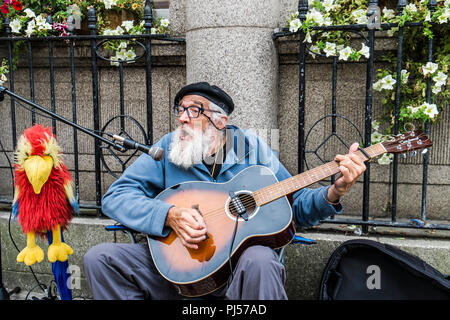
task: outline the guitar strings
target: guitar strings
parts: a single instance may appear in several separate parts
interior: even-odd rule
[[[216,209],[202,213],[205,218],[205,221],[207,217],[208,218],[208,222],[213,222],[219,220],[216,218],[221,218],[225,212],[225,208],[219,208],[221,209]],[[250,195],[247,195],[246,200],[242,200],[242,205],[247,206],[253,211],[257,208],[256,202],[254,200]],[[239,215],[234,207],[229,206],[230,213],[235,216]]]
[[[205,216],[205,220],[207,216],[209,221],[210,222],[214,221],[219,217],[220,217],[225,213],[226,209],[224,208],[218,208],[205,212],[201,213]],[[264,189],[266,193],[270,193],[273,197],[275,191],[276,194],[284,182],[285,183],[289,183],[288,180],[296,177],[294,176],[282,181],[272,185],[266,187],[261,189],[262,190]],[[244,194],[240,199],[245,208],[248,206],[252,209],[256,209],[257,205],[254,197],[250,195]],[[317,167],[305,172],[314,173],[323,172],[326,167],[330,171],[330,169],[336,169],[337,165],[336,161],[332,161],[321,166]],[[292,192],[302,187],[301,182],[300,185],[296,184],[289,186],[285,185],[289,190],[294,189]],[[230,213],[236,216],[238,215],[237,210],[232,206],[228,206]],[[263,204],[265,204],[277,200],[279,197],[276,197]],[[284,190],[283,190],[281,197],[288,193]],[[308,176],[309,180],[313,181],[309,175],[304,175],[304,177]],[[369,151],[370,147],[365,150]],[[358,155],[360,153],[357,151]]]
[[[285,185],[283,189],[290,188],[296,189],[302,186],[302,183],[298,184],[294,184],[294,185],[289,187],[286,184],[288,180],[295,177],[292,177],[273,185],[264,188],[266,193],[270,193],[272,196],[278,193],[278,191],[284,182]],[[204,217],[208,216],[211,217],[223,214],[226,210],[223,208],[218,208],[203,213]],[[247,206],[256,202],[252,196],[247,195],[246,199],[241,199],[242,205]],[[323,171],[324,168],[317,167],[309,171],[310,173]],[[331,162],[324,165],[328,168],[330,165],[334,168],[337,164],[333,162]],[[238,213],[230,207],[230,211],[234,216]],[[287,191],[283,190],[282,194],[285,194]],[[276,200],[277,199],[273,199],[269,202]],[[311,181],[313,179],[309,178]]]
[[[282,187],[283,189],[281,196],[286,195],[286,190],[297,189],[303,185],[296,183],[292,186],[288,186],[288,180],[293,181],[294,176],[282,181],[272,185],[266,187],[262,189],[267,193],[271,194],[272,196],[275,195],[275,199],[273,199],[269,202],[276,200],[278,192]],[[308,171],[311,175],[312,174],[323,172],[325,168],[329,171],[334,172],[330,170],[337,168],[337,162],[333,161],[312,169]],[[218,208],[205,212],[201,213],[205,216],[205,219],[207,215],[210,218],[217,216],[221,216],[225,212],[225,208]],[[252,196],[248,195],[245,197],[243,196],[244,199],[240,199],[242,203],[245,207],[254,204],[256,209],[256,202]],[[229,208],[230,212],[234,215],[238,214],[234,208],[230,206]],[[309,180],[313,181],[309,175],[308,176]],[[304,174],[304,178],[308,177]]]

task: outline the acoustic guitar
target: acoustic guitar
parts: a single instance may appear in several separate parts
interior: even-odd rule
[[[177,206],[197,209],[203,217],[207,227],[207,238],[195,249],[185,247],[173,230],[166,238],[147,236],[152,257],[157,269],[164,278],[173,283],[181,295],[192,297],[208,294],[226,284],[230,275],[230,264],[235,265],[241,253],[250,246],[255,245],[269,246],[274,249],[283,247],[291,242],[295,234],[292,208],[286,196],[340,172],[336,162],[332,161],[279,182],[275,175],[269,168],[259,165],[250,166],[240,172],[230,180],[224,183],[217,183],[201,181],[184,182],[165,189],[155,198]],[[364,149],[359,149],[356,153],[365,161],[386,153],[402,153],[431,146],[433,142],[421,131],[413,131],[394,137],[390,140],[370,146]]]

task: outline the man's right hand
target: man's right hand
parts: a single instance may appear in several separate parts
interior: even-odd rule
[[[206,225],[200,213],[195,209],[189,208],[175,207],[175,206],[170,208],[166,217],[165,225],[171,227],[180,239],[184,246],[188,248],[194,249],[198,249],[198,243],[206,239],[206,234],[207,232]]]

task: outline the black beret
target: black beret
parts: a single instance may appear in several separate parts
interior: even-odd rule
[[[183,97],[187,95],[198,95],[203,97],[214,103],[225,111],[227,115],[231,114],[234,109],[234,104],[232,98],[224,91],[218,87],[214,85],[211,86],[208,82],[198,82],[187,85],[181,89],[176,95],[174,101],[175,105],[179,104]]]

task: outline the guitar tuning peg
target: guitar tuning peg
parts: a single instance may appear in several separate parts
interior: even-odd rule
[[[415,150],[413,151],[412,151],[410,155],[411,157],[415,157],[417,153]]]
[[[423,149],[421,153],[424,154],[426,154],[428,152],[428,148],[424,148],[426,149]]]

